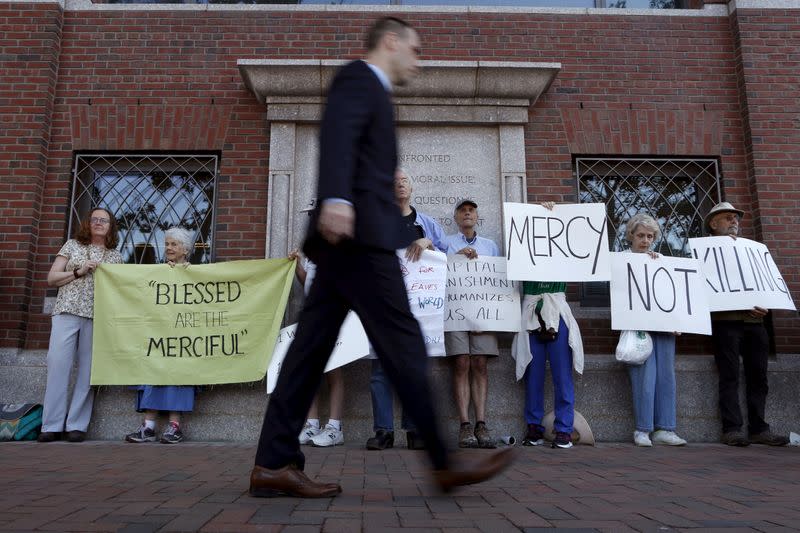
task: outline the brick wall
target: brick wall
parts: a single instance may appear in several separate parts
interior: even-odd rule
[[[797,239],[796,230],[800,225],[800,100],[800,10],[763,10],[737,9],[732,16],[731,24],[735,42],[739,94],[743,112],[747,176],[747,184],[752,200],[752,218],[756,227],[756,237],[769,247],[792,293],[797,297],[800,292],[800,244]],[[776,311],[773,318],[776,347],[779,352],[796,352],[800,342],[800,320],[796,312]]]
[[[41,285],[33,276],[41,277],[42,264],[37,253],[40,218],[61,42],[62,12],[57,4],[0,4],[0,347],[19,347],[24,344],[34,284]],[[57,208],[63,215],[63,204]]]
[[[269,138],[264,110],[244,88],[235,65],[238,58],[355,58],[363,54],[362,33],[375,14],[339,12],[205,11],[68,11],[64,14],[60,64],[38,242],[27,347],[44,347],[50,330],[47,318],[39,313],[46,290],[43,280],[52,258],[64,240],[72,158],[75,150],[215,150],[221,153],[216,249],[220,260],[264,257]],[[748,165],[742,119],[741,78],[733,25],[728,17],[581,15],[533,13],[402,13],[419,29],[423,42],[423,58],[447,60],[501,60],[562,62],[562,69],[551,88],[530,111],[531,122],[525,135],[529,200],[576,201],[576,189],[572,160],[575,155],[719,156],[727,199],[748,210],[758,197]],[[593,319],[582,322],[588,353],[608,353],[616,340],[607,320]],[[682,340],[685,354],[705,349],[692,337]],[[744,235],[756,237],[752,219],[744,222]]]

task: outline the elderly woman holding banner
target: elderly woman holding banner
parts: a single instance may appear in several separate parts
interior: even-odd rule
[[[70,442],[84,441],[94,403],[90,385],[93,328],[94,272],[101,263],[122,263],[121,255],[116,249],[118,238],[116,221],[109,211],[97,207],[82,221],[74,239],[69,239],[59,251],[47,277],[47,285],[59,288],[53,312],[50,342],[47,357],[47,379],[41,432],[38,442],[51,442],[59,439],[66,428],[66,440]],[[76,359],[78,367],[76,380],[70,402],[68,398],[69,375]]]
[[[628,372],[630,376],[635,420],[634,441],[636,446],[651,447],[653,443],[674,446],[683,446],[687,442],[676,434],[676,385],[674,365],[675,357],[675,333],[649,332],[653,342],[653,352],[642,365],[628,365]],[[655,218],[640,212],[627,221],[626,228],[626,237],[633,253],[646,253],[656,261],[660,255],[650,249],[660,236],[660,228]]]
[[[176,444],[185,439],[180,427],[181,412],[192,412],[194,404],[195,386],[164,386],[144,385],[137,387],[136,408],[137,412],[145,411],[144,420],[139,428],[125,437],[125,441],[133,443],[155,442],[157,438],[155,429],[157,416],[159,411],[169,411],[169,424],[159,440],[164,444]],[[165,254],[168,265],[173,268],[177,265],[188,267],[190,258],[194,247],[194,239],[191,233],[182,227],[172,227],[165,232]]]

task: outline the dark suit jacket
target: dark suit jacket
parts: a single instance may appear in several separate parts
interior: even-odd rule
[[[397,152],[393,110],[389,95],[375,74],[365,62],[359,60],[350,63],[341,68],[335,77],[328,92],[327,103],[320,130],[320,154],[317,199],[317,209],[312,215],[304,248],[306,255],[313,260],[329,246],[316,231],[319,209],[326,199],[341,198],[352,202],[355,210],[355,243],[370,248],[393,251],[408,245],[415,238],[402,222],[401,214],[394,197],[394,175],[397,164]]]

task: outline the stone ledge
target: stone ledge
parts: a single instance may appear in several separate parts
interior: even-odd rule
[[[482,102],[492,101],[508,105],[507,99],[518,105],[532,105],[548,88],[561,68],[561,63],[461,61],[420,61],[420,76],[407,87],[398,88],[395,95],[401,104],[404,97],[413,98],[417,104],[422,98],[443,99],[474,99]],[[265,59],[238,59],[237,65],[246,86],[263,103],[274,97],[280,97],[284,103],[289,98],[324,97],[336,70],[347,62],[336,60],[287,60]]]
[[[800,0],[731,0],[728,4],[728,12],[731,14],[738,9],[771,10],[779,10],[800,9]]]
[[[203,387],[198,394],[194,413],[186,415],[185,431],[190,440],[256,441],[267,402],[264,382]],[[598,441],[629,441],[632,429],[630,383],[624,367],[607,354],[588,354],[584,375],[575,377],[576,409],[587,418]],[[678,355],[676,364],[678,432],[691,442],[716,441],[719,436],[719,420],[717,410],[717,377],[712,356]],[[514,379],[514,365],[508,350],[508,342],[502,342],[500,358],[491,359],[488,403],[489,424],[495,435],[514,435],[520,438],[524,428],[523,417],[524,385]],[[0,402],[41,402],[44,394],[46,375],[46,360],[44,351],[0,350]],[[800,379],[800,354],[782,354],[769,362],[770,395],[768,401],[767,418],[777,432],[799,431],[800,403],[797,398],[797,384]],[[135,393],[129,386],[105,386],[98,388],[89,434],[92,439],[118,440],[138,426],[141,417],[133,409]],[[345,368],[346,388],[344,410],[345,435],[348,442],[362,442],[371,435],[372,423],[369,390],[370,363],[358,360]],[[446,357],[431,360],[431,379],[440,422],[447,439],[454,441],[459,419],[452,398],[451,363]],[[545,410],[552,409],[552,384],[548,376],[545,386]],[[324,385],[320,414],[327,416],[327,395]],[[400,404],[395,400],[395,425],[399,430]]]

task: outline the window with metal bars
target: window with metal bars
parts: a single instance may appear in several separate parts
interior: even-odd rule
[[[703,236],[703,217],[721,198],[720,179],[717,159],[649,158],[600,158],[576,157],[575,164],[579,199],[580,203],[604,203],[606,208],[611,251],[623,251],[630,247],[625,238],[627,220],[642,211],[656,219],[661,227],[661,236],[654,246],[654,251],[671,256],[690,256],[688,238]],[[581,303],[585,306],[609,306],[608,282],[581,284]]]
[[[120,232],[120,251],[125,263],[142,264],[160,263],[164,261],[164,232],[171,227],[180,225],[194,234],[195,248],[190,260],[194,264],[210,263],[214,259],[213,239],[215,194],[219,160],[218,155],[158,154],[76,154],[74,163],[69,222],[69,235],[73,235],[82,218],[93,208],[98,206],[108,208],[116,219]]]

